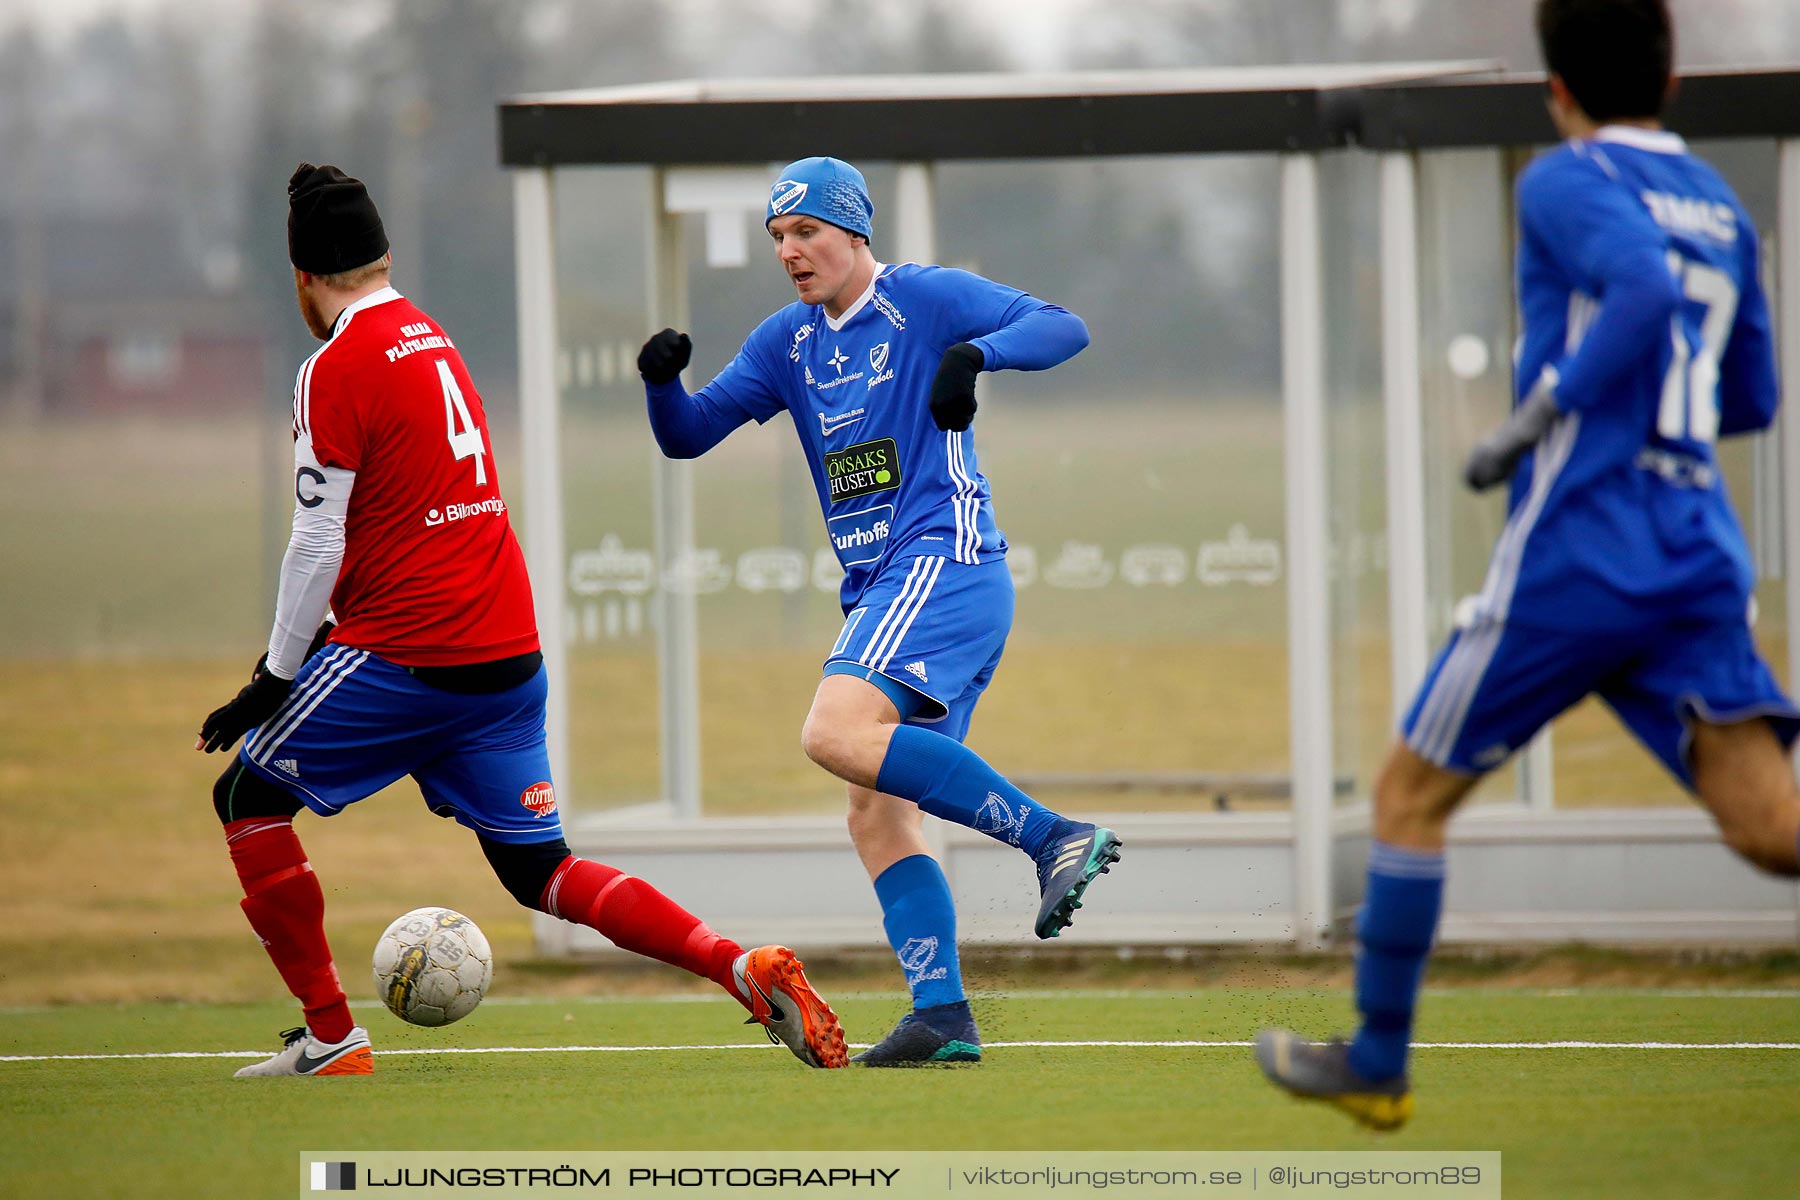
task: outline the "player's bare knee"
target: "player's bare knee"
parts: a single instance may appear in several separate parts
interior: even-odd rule
[[[1796,863],[1796,848],[1771,835],[1767,830],[1739,825],[1734,825],[1721,831],[1727,846],[1752,865],[1771,873],[1786,876],[1800,875],[1800,867]]]
[[[855,714],[815,708],[809,715],[802,729],[802,749],[810,760],[832,774],[853,784],[872,785],[880,765],[879,751],[874,750],[874,725]]]
[[[1765,722],[1753,721],[1724,725],[1695,722],[1692,732],[1691,764],[1696,791],[1714,817],[1726,845],[1754,866],[1782,876],[1800,875],[1800,793],[1786,749]]]
[[[1787,878],[1800,878],[1800,845],[1780,839],[1770,839],[1763,842],[1759,854],[1749,860],[1768,873]]]
[[[816,710],[809,714],[802,728],[801,741],[803,751],[811,761],[828,771],[841,775],[841,769],[848,752],[848,739],[844,736],[841,724]]]
[[[1795,844],[1796,817],[1789,804],[1771,799],[1763,803],[1740,795],[1722,795],[1716,787],[1705,799],[1713,812],[1723,841],[1728,848],[1754,866],[1777,875],[1792,876],[1800,873],[1800,847]]]
[[[1442,828],[1452,812],[1476,781],[1438,766],[1399,743],[1390,753],[1376,780],[1374,799],[1375,833],[1378,838],[1392,844],[1419,847],[1442,844]]]
[[[1396,754],[1391,756],[1377,777],[1374,795],[1375,813],[1378,819],[1409,821],[1421,819],[1428,815],[1431,809],[1430,796],[1424,776]]]

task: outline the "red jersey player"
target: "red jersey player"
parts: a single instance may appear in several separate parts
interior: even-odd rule
[[[368,1074],[374,1066],[369,1034],[354,1024],[324,935],[323,894],[291,823],[302,808],[330,817],[407,774],[416,779],[429,809],[471,828],[500,881],[521,904],[596,929],[619,946],[717,981],[804,1062],[821,1068],[845,1065],[845,1041],[832,1010],[809,985],[793,952],[777,945],[743,951],[643,881],[571,854],[561,831],[545,743],[545,678],[526,569],[501,496],[481,399],[450,336],[390,286],[388,241],[365,185],[334,167],[302,164],[289,181],[289,245],[299,307],[310,331],[326,344],[299,369],[294,396],[295,514],[267,653],[238,697],[207,716],[195,747],[210,752],[245,744],[214,786],[214,800],[246,898],[241,906],[306,1017],[276,1056],[238,1071],[239,1076]]]

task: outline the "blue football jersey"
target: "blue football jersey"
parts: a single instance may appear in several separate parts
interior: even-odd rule
[[[1006,542],[995,520],[989,483],[979,470],[974,433],[938,430],[928,408],[929,392],[945,349],[962,341],[981,348],[988,371],[1052,366],[1086,345],[1085,325],[1063,309],[967,272],[937,266],[879,265],[867,291],[835,320],[820,306],[792,303],[763,321],[724,370],[691,398],[693,409],[715,428],[752,419],[762,423],[785,409],[791,413],[817,489],[829,540],[846,573],[840,596],[847,610],[886,563],[929,554],[975,565],[1005,556]]]
[[[1753,580],[1746,542],[1716,466],[1716,438],[1766,427],[1772,419],[1778,397],[1767,305],[1759,279],[1756,231],[1731,187],[1673,133],[1610,125],[1588,140],[1571,140],[1537,158],[1519,179],[1517,285],[1523,326],[1515,379],[1520,398],[1547,377],[1564,415],[1522,463],[1512,482],[1509,520],[1495,550],[1475,612],[1524,626],[1623,629],[1652,609],[1706,619],[1742,619]]]

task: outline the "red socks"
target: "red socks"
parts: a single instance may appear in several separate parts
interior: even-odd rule
[[[323,1042],[340,1042],[355,1026],[326,939],[323,924],[323,893],[288,817],[252,817],[231,822],[224,826],[231,858],[247,897],[240,904],[290,992],[302,1002],[309,1030]]]
[[[546,885],[538,906],[551,915],[594,928],[622,949],[657,959],[714,981],[748,1007],[748,999],[738,993],[731,966],[744,949],[737,943],[722,937],[649,884],[605,865],[571,855],[561,864]]]
[[[336,1042],[347,1036],[354,1024],[323,930],[323,894],[289,818],[259,817],[237,820],[224,826],[231,856],[246,895],[241,906],[291,992],[302,1002],[310,1030],[323,1041]],[[649,884],[610,867],[571,855],[559,866],[540,897],[540,908],[552,915],[592,927],[621,948],[677,966],[719,984],[748,1008],[748,999],[739,994],[731,967],[744,950],[738,943],[722,937]]]

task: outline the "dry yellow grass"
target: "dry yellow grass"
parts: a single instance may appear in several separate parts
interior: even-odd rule
[[[210,786],[225,760],[190,750],[200,717],[241,685],[241,664],[171,662],[0,664],[0,912],[0,1003],[180,998],[217,999],[280,996],[280,988],[237,909],[239,895],[210,802]],[[1004,770],[1283,771],[1286,759],[1285,661],[1279,645],[1222,642],[1196,646],[1048,644],[1022,638],[1014,647],[981,711],[970,742]],[[466,830],[426,813],[411,782],[403,782],[336,819],[301,818],[302,835],[328,895],[328,927],[345,973],[358,972],[378,930],[403,910],[430,902],[477,910],[502,959],[517,962],[531,954],[528,916],[497,886]],[[703,671],[709,808],[717,813],[837,811],[842,790],[801,756],[796,736],[816,674],[810,657],[775,653],[709,658]],[[590,804],[639,800],[655,791],[655,713],[645,699],[645,664],[621,657],[577,669],[576,778]],[[1566,716],[1557,730],[1559,804],[1686,802],[1598,706],[1590,703]],[[1072,809],[1206,806],[1211,796],[1058,795]],[[1367,689],[1381,696],[1381,655],[1366,655]],[[1167,737],[1172,711],[1187,737]]]
[[[225,999],[280,996],[281,988],[238,909],[239,890],[211,803],[210,786],[225,761],[190,749],[199,719],[242,685],[243,667],[173,663],[120,664],[7,664],[0,666],[0,906],[7,918],[0,935],[0,1003],[154,998]],[[460,828],[427,815],[410,785],[397,786],[334,822],[302,819],[305,842],[327,892],[328,927],[345,973],[364,970],[365,950],[392,916],[423,903],[479,906],[485,929],[514,956],[528,949],[527,918],[494,882],[473,840]]]

